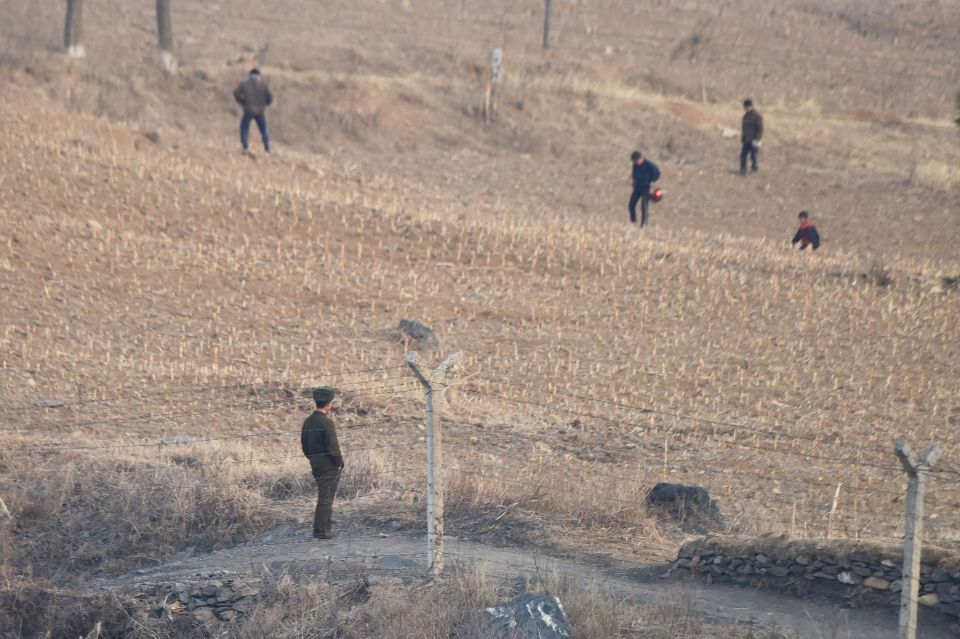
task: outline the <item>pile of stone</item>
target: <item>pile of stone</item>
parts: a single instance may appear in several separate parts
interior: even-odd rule
[[[823,594],[836,595],[848,602],[858,601],[898,605],[903,584],[900,563],[890,558],[880,558],[861,550],[838,556],[825,549],[819,553],[813,547],[795,551],[777,549],[776,556],[760,551],[725,547],[717,540],[698,540],[682,547],[673,566],[674,571],[688,571],[717,580],[753,585],[758,583],[785,590],[815,590]],[[960,570],[952,571],[932,564],[923,564],[921,571],[919,604],[935,608],[960,619]]]
[[[181,614],[190,614],[198,621],[204,622],[216,619],[223,621],[233,621],[253,609],[255,599],[260,593],[259,586],[237,579],[222,578],[192,585],[176,584],[173,592],[168,591],[163,607],[164,611],[172,617]]]

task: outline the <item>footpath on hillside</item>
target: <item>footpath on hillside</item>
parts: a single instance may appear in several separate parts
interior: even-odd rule
[[[577,560],[540,554],[532,548],[496,547],[454,538],[446,538],[446,572],[480,566],[488,577],[503,581],[520,578],[535,580],[542,575],[560,575],[596,584],[626,601],[679,607],[699,614],[712,623],[779,629],[799,638],[872,639],[897,638],[897,610],[893,608],[841,608],[836,601],[814,596],[801,599],[777,593],[727,585],[708,584],[666,577],[667,566],[624,564],[611,560]],[[294,574],[300,579],[338,579],[361,574],[372,582],[393,577],[411,581],[428,577],[424,536],[399,533],[368,533],[321,541],[310,539],[308,531],[282,526],[250,542],[209,554],[194,556],[95,582],[94,587],[101,590],[132,591],[160,587],[176,589],[181,582],[201,580],[248,579],[267,571]],[[925,639],[955,638],[945,623],[932,619],[922,625]]]

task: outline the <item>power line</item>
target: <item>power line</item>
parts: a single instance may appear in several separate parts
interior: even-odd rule
[[[806,437],[778,431],[769,426],[761,428],[714,419],[704,418],[678,412],[633,405],[606,399],[564,391],[548,389],[519,383],[494,380],[483,378],[471,378],[472,380],[530,390],[553,395],[558,395],[584,401],[607,405],[623,409],[649,414],[654,414],[709,425],[726,427],[753,433],[791,440],[813,443],[820,443],[816,437]],[[835,447],[845,448],[858,453],[871,451],[864,451],[861,447],[844,444],[830,444]]]
[[[521,404],[535,406],[544,410],[551,409],[559,410],[584,417],[589,417],[619,424],[647,428],[647,425],[637,423],[559,406],[548,406],[539,402],[489,393],[459,386],[453,386],[447,385],[448,388],[479,396]],[[899,472],[899,469],[892,465],[884,465],[844,458],[834,458],[778,448],[769,448],[752,445],[737,441],[738,442],[727,442],[728,445],[755,449],[776,454],[798,456],[834,464],[861,465],[889,471]]]

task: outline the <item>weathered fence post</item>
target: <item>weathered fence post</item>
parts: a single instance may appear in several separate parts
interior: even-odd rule
[[[485,121],[488,122],[493,119],[498,109],[499,93],[499,85],[501,81],[503,64],[503,48],[494,48],[491,52],[491,60],[490,73],[485,82],[484,92],[483,115]]]
[[[552,13],[552,0],[545,0],[545,10],[543,34],[543,48],[548,49],[550,45],[550,33]]]
[[[421,383],[424,389],[426,409],[427,469],[427,545],[433,573],[438,576],[443,572],[443,539],[444,521],[442,447],[442,428],[439,416],[442,411],[442,399],[448,376],[453,366],[460,356],[459,352],[449,356],[433,371],[423,368],[422,360],[416,352],[409,352],[406,358],[406,362]]]
[[[171,14],[170,0],[156,0],[156,14],[158,33],[158,45],[160,52],[161,63],[164,69],[169,73],[175,73],[177,66],[176,59],[174,53],[173,30]]]
[[[83,29],[82,10],[83,0],[67,0],[67,9],[65,22],[64,41],[65,51],[68,57],[81,58],[85,56],[85,50],[83,44]]]
[[[921,559],[924,490],[928,473],[942,454],[942,449],[938,443],[928,447],[920,457],[914,452],[910,444],[903,439],[897,439],[895,443],[895,451],[908,477],[908,490],[906,506],[906,526],[904,538],[904,553],[898,639],[917,639],[918,600]]]

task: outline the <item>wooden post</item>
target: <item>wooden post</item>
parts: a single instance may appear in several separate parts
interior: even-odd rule
[[[158,46],[160,51],[161,63],[163,67],[167,72],[172,73],[176,72],[177,65],[174,53],[173,31],[171,15],[170,0],[156,0],[156,14],[158,33]]]
[[[927,475],[942,454],[942,449],[939,444],[934,444],[926,449],[921,456],[916,455],[910,444],[903,439],[897,439],[895,443],[895,451],[908,477],[908,489],[906,509],[906,526],[904,538],[904,554],[898,639],[917,639],[918,598],[921,563],[921,555],[924,493]]]
[[[442,431],[440,419],[434,416],[442,413],[443,392],[451,369],[460,356],[459,352],[448,356],[434,371],[424,370],[421,358],[416,352],[409,352],[405,360],[424,388],[426,409],[427,471],[427,547],[433,573],[437,576],[442,575],[444,558],[443,551],[444,510],[442,450]]]
[[[828,517],[826,536],[826,539],[831,539],[833,531],[833,519],[838,506],[843,481],[841,480],[837,484],[831,506]]]
[[[494,48],[491,52],[490,74],[485,78],[484,87],[483,115],[485,123],[493,120],[498,108],[499,90],[499,85],[502,77],[503,57],[503,48]]]
[[[545,0],[545,11],[543,35],[543,48],[548,49],[550,45],[550,34],[552,11],[552,0]]]
[[[83,39],[83,29],[82,10],[83,0],[67,0],[67,10],[65,23],[64,40],[64,45],[67,56],[77,58],[81,58],[85,56],[85,50],[82,43]]]

